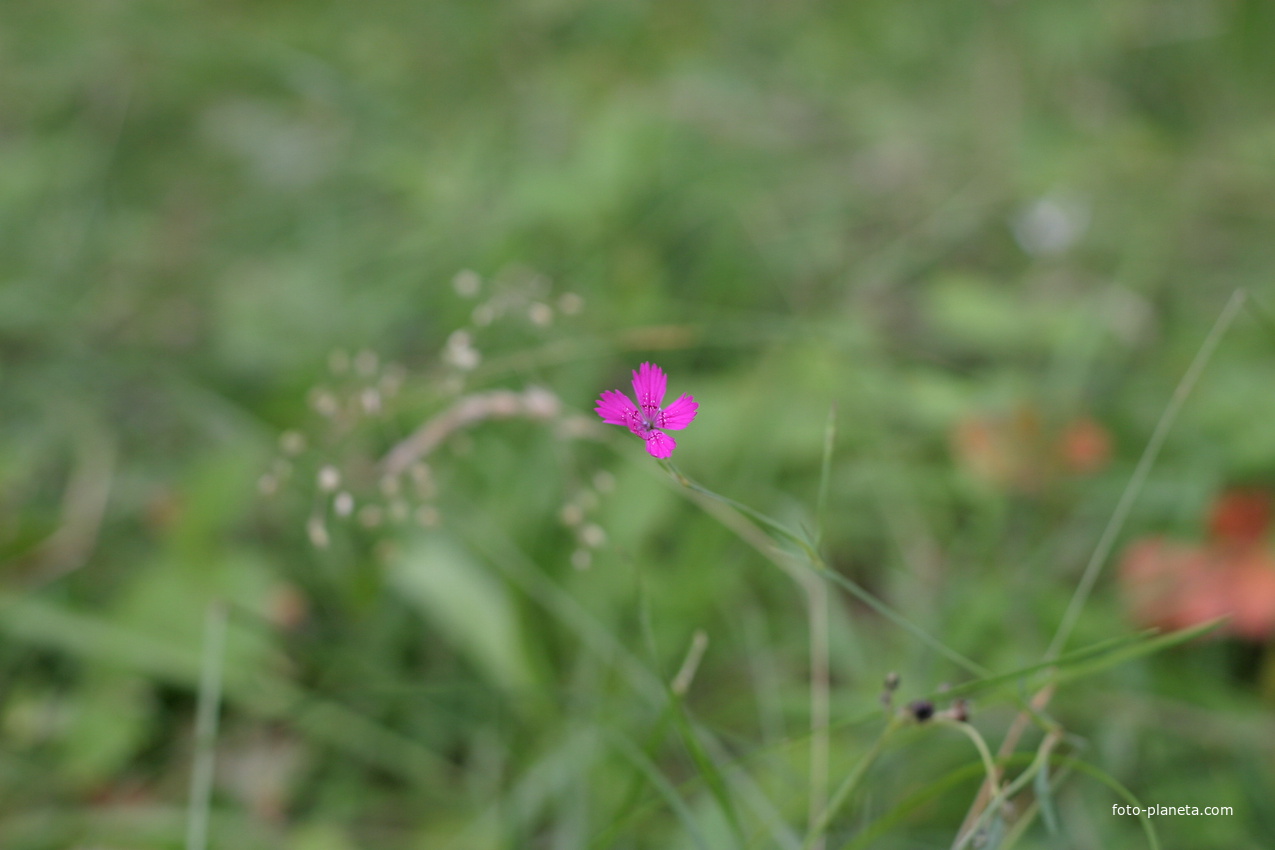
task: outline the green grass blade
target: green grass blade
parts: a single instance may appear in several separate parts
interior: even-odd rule
[[[814,541],[817,548],[822,544],[832,460],[837,431],[837,415],[836,405],[830,407],[825,429],[823,449],[815,510],[815,524]]]
[[[842,588],[896,626],[911,635],[942,656],[968,672],[978,676],[989,676],[991,671],[981,665],[949,647],[940,640],[914,624],[889,606],[879,600],[856,582],[821,564],[817,570],[818,574]]]
[[[196,752],[192,768],[186,842],[186,850],[205,850],[208,842],[208,827],[214,776],[216,744],[221,696],[227,614],[224,604],[215,601],[209,604],[206,616],[202,665],[198,695],[195,737]]]
[[[1140,493],[1181,409],[1245,301],[1245,291],[1237,288],[1222,310],[1175,389],[1156,426],[1084,570],[1046,654],[1047,658],[1058,656],[1065,647],[1093,588]]]
[[[1199,625],[1148,639],[1141,643],[1121,650],[1112,652],[1089,663],[1079,663],[1059,673],[1053,680],[1061,683],[1088,676],[1107,669],[1163,650],[1184,643],[1218,628],[1228,618],[1222,617]]]
[[[1048,833],[1052,836],[1058,836],[1060,832],[1057,814],[1054,804],[1050,770],[1047,759],[1036,774],[1033,783],[1033,788],[1036,800],[1039,805],[1039,810]]]
[[[634,744],[628,738],[613,732],[607,737],[612,747],[638,769],[665,800],[671,810],[682,824],[687,834],[700,850],[710,850],[709,845],[696,822],[693,814],[676,789],[660,771],[658,767]]]
[[[683,699],[670,688],[667,692],[670,701],[674,708],[673,722],[686,749],[701,775],[735,837],[739,848],[747,845],[739,814],[735,806],[725,777],[715,762],[708,754],[686,710]]]
[[[1121,783],[1109,774],[1102,770],[1088,763],[1072,757],[1060,756],[1054,757],[1058,764],[1071,768],[1089,776],[1112,790],[1132,806],[1138,807],[1142,813],[1140,817],[1151,850],[1160,850],[1159,840],[1146,809],[1135,795]]]
[[[1272,341],[1275,341],[1275,317],[1258,298],[1249,292],[1247,306],[1250,312],[1258,321],[1268,333]]]
[[[716,493],[688,478],[667,461],[659,462],[683,487],[727,506],[771,530],[783,539],[795,543],[802,551],[810,567],[819,575],[841,587],[895,625],[913,636],[966,671],[979,676],[990,675],[987,669],[957,652],[907,619],[853,581],[828,567],[813,544],[804,536],[794,533],[777,521],[741,503]]]
[[[223,673],[221,691],[227,703],[268,718],[288,718],[296,727],[314,738],[403,777],[416,780],[448,771],[447,761],[423,745],[332,700],[319,697],[278,676],[241,675],[228,665]],[[197,655],[106,619],[33,597],[0,596],[0,629],[18,640],[109,664],[192,690],[198,687],[201,665]]]
[[[906,797],[891,809],[877,818],[868,826],[841,846],[840,850],[863,850],[877,845],[881,839],[905,821],[910,816],[924,808],[944,794],[966,783],[973,783],[985,775],[985,769],[980,759],[953,770]],[[1017,761],[1027,762],[1031,754],[1021,753],[1001,763],[1006,766]]]
[[[1033,663],[1011,671],[965,682],[926,694],[923,698],[934,700],[944,700],[994,691],[1012,685],[1017,686],[1027,677],[1046,671],[1057,671],[1050,679],[1059,682],[1076,679],[1183,643],[1217,628],[1225,618],[1221,618],[1207,623],[1166,634],[1150,630],[1097,643],[1071,652],[1055,660]]]

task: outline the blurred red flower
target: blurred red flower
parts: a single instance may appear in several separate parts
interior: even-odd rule
[[[1223,493],[1213,504],[1209,517],[1209,530],[1214,540],[1241,545],[1250,545],[1262,539],[1270,528],[1272,508],[1271,494],[1255,488],[1234,488]]]
[[[1134,542],[1125,552],[1119,567],[1121,590],[1131,617],[1141,625],[1171,630],[1189,627],[1229,614],[1230,619],[1218,632],[1257,641],[1263,640],[1275,633],[1275,555],[1262,543],[1270,521],[1271,497],[1263,491],[1249,489],[1226,491],[1214,504],[1209,513],[1210,540],[1204,544],[1177,543],[1157,536]]]

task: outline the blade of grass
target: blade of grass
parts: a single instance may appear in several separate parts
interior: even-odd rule
[[[1089,776],[1112,790],[1121,797],[1131,806],[1137,807],[1141,813],[1140,818],[1151,850],[1159,850],[1160,846],[1159,841],[1150,817],[1138,798],[1128,789],[1111,775],[1088,763],[1075,758],[1063,756],[1055,756],[1054,760],[1059,764],[1076,770]]]
[[[832,458],[837,432],[837,412],[835,404],[830,407],[825,429],[823,449],[815,511],[815,524],[814,541],[817,548],[822,544]]]
[[[876,846],[880,838],[893,830],[907,818],[947,792],[986,773],[985,765],[980,759],[953,770],[905,798],[886,813],[877,818],[868,826],[842,846],[840,850],[859,850]],[[1002,766],[1012,766],[1017,763],[1028,763],[1032,756],[1027,753],[1019,753],[1006,762],[1002,762]]]
[[[866,753],[862,756],[833,795],[831,799],[811,828],[802,850],[809,850],[816,845],[825,834],[830,823],[863,779],[868,770],[882,751],[886,743],[895,731],[901,726],[902,721],[896,716],[885,727]]]
[[[203,656],[198,697],[195,733],[195,752],[191,776],[186,842],[186,850],[204,850],[207,846],[209,814],[215,767],[215,753],[221,697],[227,614],[225,605],[218,601],[213,601],[208,606],[205,619]]]
[[[265,717],[285,718],[313,737],[403,777],[415,780],[442,775],[448,769],[445,760],[418,742],[400,734],[340,704],[303,689],[282,678],[270,675],[245,675],[228,668],[222,680],[222,693],[229,702]],[[38,596],[0,596],[0,629],[23,641],[138,672],[181,687],[196,687],[200,679],[200,662],[196,654],[164,642],[159,638],[116,625],[102,618],[45,601]]]
[[[1088,562],[1046,654],[1046,658],[1053,658],[1061,653],[1118,538],[1177,417],[1220,342],[1245,302],[1245,290],[1237,289],[1227,302],[1174,391],[1151,436]]]
[[[1036,803],[1037,803],[1048,834],[1055,837],[1059,835],[1060,831],[1057,815],[1054,805],[1050,771],[1048,761],[1046,761],[1037,774],[1033,783],[1033,787]]]
[[[1227,617],[1220,617],[1205,623],[1192,627],[1149,639],[1139,644],[1112,652],[1089,663],[1079,662],[1062,671],[1052,680],[1056,683],[1061,683],[1084,677],[1130,661],[1183,643],[1214,630],[1227,620]]]
[[[979,836],[984,827],[985,822],[991,821],[995,824],[1001,822],[997,816],[1001,808],[1016,794],[1029,783],[1033,781],[1038,773],[1045,768],[1054,748],[1063,738],[1062,731],[1056,728],[1048,733],[1042,741],[1032,761],[1025,771],[999,791],[995,791],[991,800],[972,823],[963,824],[953,845],[953,850],[962,850]],[[985,784],[994,783],[999,772],[994,767]]]
[[[698,723],[696,728],[708,752],[724,769],[736,792],[749,808],[750,812],[767,827],[771,843],[767,846],[784,848],[784,850],[800,850],[801,841],[774,805],[752,778],[727,751],[724,745]]]
[[[637,809],[645,782],[646,774],[639,770],[634,777],[615,812],[609,820],[609,825],[589,841],[589,847],[603,848],[613,846],[614,840],[638,813]],[[654,757],[672,720],[675,709],[670,703],[661,713],[641,749],[642,753],[648,761],[654,762]]]
[[[739,848],[746,846],[742,825],[725,779],[715,762],[705,750],[688,715],[684,700],[693,672],[690,659],[697,668],[702,648],[697,652],[694,641],[690,653],[671,685],[661,677],[667,707],[672,708],[671,719],[686,751],[695,765],[733,834]],[[658,657],[651,623],[649,597],[645,592],[639,576],[638,596],[639,600],[639,618],[644,638],[653,664],[657,662]],[[682,671],[692,670],[685,676]]]
[[[1251,313],[1264,327],[1273,340],[1275,340],[1275,318],[1272,314],[1258,298],[1250,293],[1248,297],[1247,305]]]
[[[727,777],[755,816],[766,825],[772,845],[786,850],[800,850],[801,841],[787,825],[775,807],[753,780],[742,764],[747,759],[737,759],[703,727],[692,719],[696,732],[709,755],[728,772]],[[611,848],[617,835],[627,834],[635,820],[650,811],[655,802],[651,799],[639,801],[636,795],[631,796],[605,828],[589,841],[590,848]],[[675,710],[671,703],[659,719],[657,732],[650,737],[644,753],[653,764],[655,748],[650,745],[657,733],[662,740],[663,732],[671,721]],[[705,777],[698,773],[675,786],[680,793],[685,794],[704,785]],[[637,787],[639,794],[645,783],[646,773],[640,771]]]
[[[811,542],[806,536],[795,533],[781,522],[743,503],[710,490],[684,474],[669,460],[660,460],[659,465],[663,468],[681,485],[689,490],[733,508],[756,523],[773,532],[779,537],[798,546],[812,563],[822,561]]]
[[[1046,661],[1058,657],[1064,649],[1098,578],[1166,440],[1176,418],[1223,337],[1246,300],[1245,290],[1237,289],[1232,294],[1192,360],[1161,415],[1117,504],[1084,570],[1045,656]],[[1030,709],[1020,712],[1003,739],[999,754],[1003,758],[1013,751],[1030,718],[1045,707],[1052,697],[1055,683],[1049,682],[1031,700]],[[972,803],[965,822],[967,826],[978,818],[990,795],[990,788],[985,784]]]
[[[990,675],[987,669],[965,657],[905,618],[850,579],[831,569],[808,542],[776,521],[696,483],[669,465],[664,468],[690,493],[693,500],[796,581],[802,583],[801,570],[810,569],[814,574],[838,585],[877,613],[966,671],[978,676]],[[774,546],[772,539],[745,520],[749,519],[774,530],[784,539],[797,542],[809,562],[798,566],[788,560],[788,554]],[[732,509],[736,513],[720,510],[722,506]]]
[[[573,597],[552,580],[537,563],[520,549],[501,529],[499,524],[477,505],[469,504],[458,510],[450,525],[458,530],[466,545],[485,558],[532,600],[577,635],[583,647],[615,664],[629,681],[634,690],[656,706],[663,705],[663,683],[629,651],[619,639],[609,631]]]
[[[709,850],[709,845],[695,820],[693,813],[679,795],[676,789],[659,770],[657,766],[632,742],[617,733],[612,733],[607,737],[613,748],[631,762],[648,780],[664,799],[685,829],[687,834],[696,846],[704,850]]]
[[[1012,671],[962,683],[926,694],[922,697],[931,700],[947,699],[981,693],[1013,684],[1020,684],[1024,678],[1044,671],[1057,671],[1047,680],[1056,683],[1079,678],[1186,642],[1217,628],[1226,618],[1219,618],[1207,623],[1165,634],[1151,630],[1098,643],[1069,653],[1057,659],[1030,664]]]
[[[824,850],[823,834],[815,829],[825,809],[828,791],[829,772],[830,669],[830,618],[827,585],[824,581],[804,581],[807,599],[810,648],[810,720],[811,736],[809,753],[810,785],[808,808],[808,829],[817,838],[812,846],[813,850]]]

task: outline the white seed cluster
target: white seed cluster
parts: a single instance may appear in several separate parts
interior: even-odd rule
[[[591,486],[582,486],[559,508],[558,517],[561,523],[573,533],[576,545],[570,560],[573,567],[579,570],[588,569],[593,564],[594,551],[606,546],[608,537],[604,528],[598,522],[588,521],[590,514],[598,508],[601,502],[601,494],[611,492],[615,486],[615,478],[611,473],[603,470],[594,474]]]
[[[434,448],[443,451],[442,457],[463,458],[476,444],[467,432],[487,420],[513,418],[549,422],[557,434],[570,436],[563,427],[572,416],[553,392],[542,387],[474,392],[467,387],[485,355],[476,338],[478,330],[503,319],[542,331],[584,310],[585,301],[577,292],[556,292],[549,277],[524,267],[512,266],[487,279],[472,269],[460,269],[449,282],[457,297],[469,301],[469,323],[449,333],[438,358],[450,368],[434,375],[432,389],[454,397],[450,406],[424,423],[419,430],[396,449],[380,460],[330,454],[329,446],[362,445],[354,436],[367,422],[392,416],[409,374],[402,365],[384,362],[376,350],[335,348],[326,355],[327,377],[309,390],[306,403],[317,416],[317,435],[290,428],[278,436],[278,456],[257,481],[262,495],[277,496],[291,478],[313,482],[316,499],[304,530],[315,548],[330,548],[334,534],[344,524],[371,530],[410,523],[433,529],[444,520],[435,502],[440,488],[432,466]],[[607,536],[601,524],[589,520],[601,494],[615,487],[611,473],[600,472],[561,509],[559,518],[572,532],[578,546],[571,562],[581,569],[590,567],[596,550],[606,545]]]
[[[449,336],[443,354],[444,360],[461,371],[469,371],[477,367],[481,361],[481,353],[474,347],[472,336],[467,330],[456,330]]]
[[[466,269],[457,273],[452,280],[452,286],[454,290],[460,297],[469,299],[477,296],[481,288],[482,282],[481,278],[476,272]]]

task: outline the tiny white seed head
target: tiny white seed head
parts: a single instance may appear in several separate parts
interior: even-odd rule
[[[316,412],[325,417],[333,417],[339,412],[340,406],[336,397],[329,391],[325,389],[317,388],[311,391],[309,400],[311,406]]]
[[[358,352],[354,359],[354,366],[357,373],[363,377],[371,377],[377,372],[379,365],[379,357],[373,350],[365,349]]]
[[[558,309],[565,315],[576,315],[580,313],[584,306],[584,301],[581,296],[573,292],[568,292],[562,294],[558,299]]]
[[[534,302],[528,306],[528,319],[535,325],[539,327],[547,327],[553,321],[553,311],[551,307],[541,302]]]
[[[326,526],[321,517],[315,516],[310,518],[307,524],[307,534],[313,546],[320,549],[324,549],[328,547],[330,543],[330,537]]]
[[[472,298],[477,295],[481,287],[481,277],[474,271],[467,269],[457,272],[452,281],[453,288],[458,295],[464,298]]]
[[[340,486],[341,476],[338,470],[333,465],[325,465],[319,471],[317,477],[318,485],[321,490],[325,492],[333,492]]]
[[[567,503],[561,509],[559,515],[563,524],[569,527],[573,527],[579,525],[583,520],[584,516],[584,512],[578,504],[572,503]]]
[[[579,534],[580,540],[585,546],[592,548],[597,548],[604,544],[606,540],[606,533],[599,525],[590,523],[581,529]]]
[[[342,491],[335,496],[333,503],[334,513],[339,517],[344,518],[348,517],[352,514],[354,507],[354,500],[352,495],[348,492]]]
[[[304,434],[294,429],[290,429],[283,432],[280,436],[279,441],[281,450],[285,455],[294,456],[298,455],[306,449],[307,442]]]

